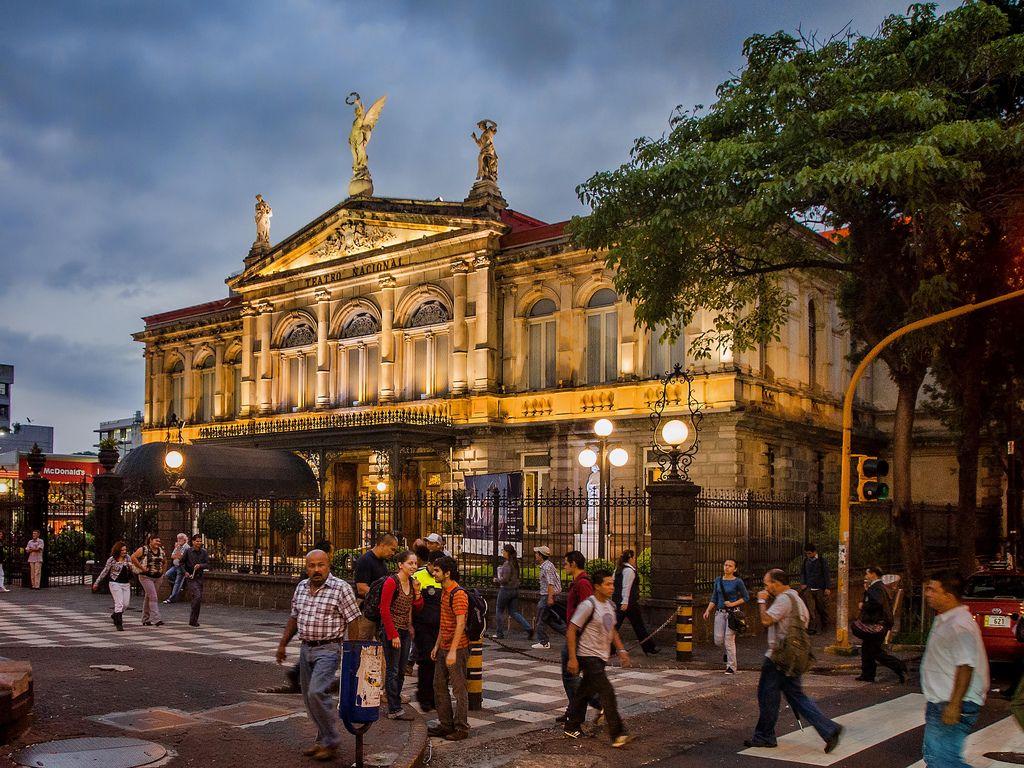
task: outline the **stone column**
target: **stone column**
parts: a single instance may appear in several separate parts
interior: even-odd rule
[[[484,255],[477,257],[474,262],[477,282],[475,317],[474,378],[473,389],[478,392],[484,392],[492,390],[494,386],[494,360],[495,345],[494,330],[496,326],[493,304],[493,275],[492,260],[490,256]]]
[[[319,409],[329,408],[331,404],[329,390],[331,369],[328,351],[328,331],[330,320],[330,307],[329,303],[331,296],[329,291],[322,289],[316,292],[314,296],[317,303],[317,363],[316,386],[316,400],[315,407]]]
[[[381,310],[380,356],[379,387],[379,399],[381,403],[392,402],[398,399],[395,384],[395,347],[393,327],[394,319],[394,301],[395,279],[389,275],[383,275],[379,281],[381,296],[380,302]]]
[[[215,356],[214,379],[214,400],[213,404],[214,414],[214,420],[219,421],[224,419],[226,411],[225,404],[226,397],[225,388],[225,365],[224,361],[225,347],[225,341],[218,337],[215,341],[214,352]]]
[[[95,572],[102,568],[113,544],[122,534],[123,522],[121,508],[123,477],[109,472],[93,477],[96,540],[95,557],[97,565]]]
[[[145,374],[144,387],[145,397],[144,402],[143,423],[149,425],[153,420],[153,352],[149,349],[145,349],[144,354]]]
[[[559,293],[559,309],[557,317],[556,343],[557,347],[556,380],[566,382],[571,380],[576,372],[576,360],[574,356],[574,348],[584,349],[586,341],[585,337],[577,341],[574,336],[573,290],[574,286],[574,278],[571,272],[562,271],[558,273]],[[576,374],[576,383],[581,382],[582,376]]]
[[[166,407],[165,403],[166,379],[164,368],[164,354],[162,350],[156,349],[152,354],[153,361],[151,367],[153,399],[151,425],[162,425],[166,420]]]
[[[519,330],[515,323],[518,319],[515,315],[515,303],[517,292],[517,286],[513,283],[504,283],[501,288],[503,304],[502,317],[502,333],[503,337],[501,370],[502,382],[508,392],[519,388],[519,380],[517,371],[521,368],[519,362],[520,352],[518,344],[518,336]]]
[[[250,303],[242,307],[242,341],[240,402],[238,414],[240,418],[250,416],[256,409],[257,405],[255,395],[254,347],[256,318],[257,310]]]
[[[184,421],[191,422],[194,420],[196,412],[195,399],[195,388],[194,383],[195,373],[193,368],[194,350],[191,346],[185,346],[182,350],[182,354],[184,362],[183,381],[183,395],[182,399],[183,403],[184,414],[177,414],[179,422]]]
[[[702,489],[689,481],[663,480],[648,485],[652,549],[651,554],[651,596],[656,599],[674,600],[677,596],[693,594],[695,587],[695,518],[696,498]]]
[[[454,285],[452,339],[453,359],[452,382],[452,394],[464,394],[469,388],[467,377],[468,339],[466,320],[467,292],[467,275],[470,270],[470,266],[467,262],[460,260],[452,261],[451,267]]]
[[[273,373],[271,343],[271,326],[273,307],[269,302],[262,302],[258,307],[259,315],[258,319],[260,348],[259,358],[258,387],[258,410],[260,415],[269,415],[273,410],[271,398],[271,388]]]

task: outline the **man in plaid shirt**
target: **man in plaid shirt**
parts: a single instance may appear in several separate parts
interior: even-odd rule
[[[339,668],[341,647],[347,625],[360,616],[353,591],[349,584],[331,574],[328,556],[323,550],[312,550],[306,557],[307,578],[297,585],[292,601],[291,615],[278,647],[276,658],[279,665],[285,662],[287,644],[296,633],[300,636],[301,646],[299,661],[301,690],[308,714],[318,727],[317,740],[302,753],[319,761],[329,761],[337,757],[340,736],[336,708],[330,703],[329,688]]]

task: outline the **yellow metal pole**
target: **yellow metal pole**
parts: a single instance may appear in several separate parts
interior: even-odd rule
[[[912,322],[894,331],[873,347],[861,361],[853,373],[844,397],[842,420],[842,440],[837,595],[836,643],[827,650],[836,653],[848,653],[850,649],[848,633],[849,615],[849,570],[850,516],[850,461],[854,395],[860,379],[867,368],[888,345],[910,332],[955,318],[993,305],[1024,296],[1024,288],[977,303],[969,304]]]

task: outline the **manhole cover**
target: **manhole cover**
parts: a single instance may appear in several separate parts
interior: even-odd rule
[[[127,730],[140,731],[147,731],[190,726],[198,722],[187,713],[176,710],[160,708],[150,708],[93,717],[93,719],[109,725]]]
[[[1012,765],[1024,765],[1024,753],[1012,752],[988,752],[983,755],[984,758]]]
[[[133,768],[148,765],[165,757],[168,751],[162,746],[152,742],[129,738],[77,738],[36,744],[23,750],[14,756],[18,765],[36,768]]]
[[[259,702],[244,702],[195,713],[196,716],[222,723],[239,726],[291,715],[299,711],[294,707],[282,707]]]

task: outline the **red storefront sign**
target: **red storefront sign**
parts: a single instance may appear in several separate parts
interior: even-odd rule
[[[71,483],[92,482],[92,478],[99,473],[99,465],[97,461],[86,461],[56,460],[48,458],[45,466],[41,474],[45,478],[54,483]],[[26,457],[21,456],[19,463],[19,478],[23,480],[31,475]]]

